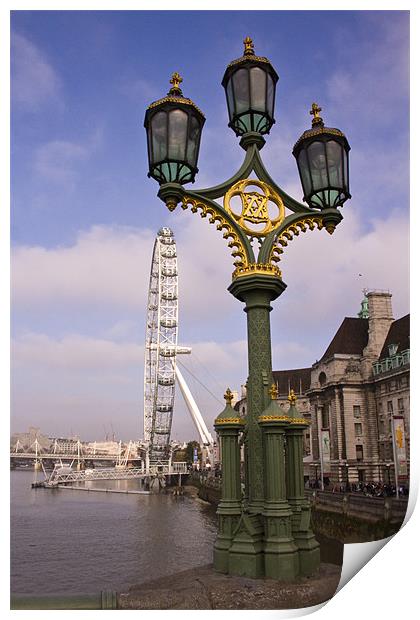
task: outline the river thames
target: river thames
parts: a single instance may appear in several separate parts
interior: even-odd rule
[[[139,583],[212,562],[212,551],[217,529],[215,507],[195,498],[186,496],[176,497],[170,494],[132,495],[105,493],[90,493],[74,490],[31,489],[34,471],[13,470],[11,474],[11,591],[15,594],[95,593],[104,590],[122,591],[129,585]],[[140,489],[139,480],[104,482],[109,488]],[[95,488],[101,484],[95,481]]]

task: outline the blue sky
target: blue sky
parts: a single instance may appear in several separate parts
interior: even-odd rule
[[[21,11],[12,13],[11,27],[12,151],[12,261],[13,337],[12,430],[23,430],[32,423],[47,433],[77,433],[83,438],[100,438],[113,427],[118,438],[138,437],[142,431],[142,377],[145,312],[149,271],[154,235],[163,224],[174,229],[180,257],[180,342],[193,346],[194,356],[183,362],[220,398],[227,385],[237,390],[246,378],[246,322],[239,303],[226,292],[232,270],[230,253],[217,231],[189,213],[169,213],[156,197],[158,185],[147,177],[146,139],[143,124],[145,107],[168,91],[171,72],[180,71],[185,95],[192,98],[206,115],[195,188],[222,182],[240,166],[244,154],[228,125],[225,96],[220,83],[227,63],[242,55],[244,36],[252,36],[257,54],[268,56],[280,77],[276,98],[276,121],[261,155],[276,182],[300,201],[302,194],[291,147],[310,122],[309,109],[313,100],[320,103],[325,124],[344,130],[350,143],[350,182],[353,199],[344,206],[344,220],[332,238],[323,231],[310,233],[295,240],[284,253],[281,266],[288,287],[271,312],[274,369],[309,366],[322,355],[344,316],[356,316],[364,287],[392,290],[395,318],[409,312],[408,242],[409,208],[409,13],[400,11],[235,11]],[[191,386],[209,427],[222,406],[192,381]],[[182,439],[196,436],[179,397],[174,418],[174,436]]]

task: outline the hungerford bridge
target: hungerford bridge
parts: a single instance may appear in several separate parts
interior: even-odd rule
[[[177,381],[191,417],[198,432],[201,446],[209,461],[213,466],[215,442],[207,427],[196,403],[177,364],[177,355],[191,353],[191,348],[178,346],[178,271],[175,239],[171,230],[165,227],[159,230],[154,245],[150,276],[147,311],[144,373],[144,440],[140,442],[131,442],[123,448],[121,442],[116,453],[103,453],[90,444],[89,449],[79,441],[75,443],[73,452],[61,452],[57,443],[48,450],[43,449],[37,440],[27,449],[17,443],[12,449],[10,455],[12,461],[32,460],[36,469],[45,469],[54,466],[54,471],[47,479],[48,486],[99,479],[127,479],[135,477],[152,480],[174,475],[187,474],[186,462],[172,462],[171,432],[175,394],[175,385]],[[94,464],[110,464],[112,468],[94,470]],[[70,461],[70,467],[62,465]]]

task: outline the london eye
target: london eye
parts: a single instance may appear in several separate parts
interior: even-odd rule
[[[151,265],[147,309],[144,367],[144,439],[148,447],[149,458],[151,462],[161,461],[169,458],[171,433],[175,395],[175,384],[177,380],[188,409],[198,431],[202,445],[211,449],[214,442],[190,391],[176,363],[177,355],[191,353],[191,348],[178,346],[178,271],[176,243],[173,233],[169,228],[163,227],[158,232],[154,246]]]

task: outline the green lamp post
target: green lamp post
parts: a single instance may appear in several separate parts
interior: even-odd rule
[[[310,504],[304,493],[303,448],[303,433],[308,424],[307,420],[301,417],[296,407],[297,397],[292,389],[287,397],[290,404],[288,413],[289,423],[286,429],[286,496],[292,512],[292,531],[294,540],[298,550],[299,564],[299,575],[310,576],[318,568],[320,561],[320,553],[319,544],[316,540],[310,525]]]
[[[219,527],[218,534],[214,548],[214,564],[217,571],[229,573],[229,550],[232,544],[234,532],[241,516],[241,491],[240,468],[240,455],[239,434],[243,430],[244,422],[232,407],[233,394],[228,387],[224,397],[227,405],[215,420],[215,429],[218,435],[223,466],[222,477],[221,499],[217,511]]]
[[[299,575],[299,561],[298,550],[293,537],[292,519],[293,515],[287,496],[285,437],[290,421],[289,417],[284,415],[276,403],[277,393],[276,387],[273,383],[270,391],[271,397],[270,403],[258,419],[263,435],[265,492],[265,502],[262,514],[264,525],[264,544],[265,576],[286,581],[291,581]]]
[[[255,55],[252,40],[247,36],[243,56],[230,63],[221,82],[226,92],[230,127],[240,139],[240,145],[245,151],[245,158],[239,170],[228,180],[216,186],[192,191],[183,187],[195,179],[204,116],[194,103],[182,94],[179,74],[175,73],[171,81],[172,87],[167,96],[151,104],[146,112],[145,125],[148,143],[149,175],[160,183],[158,195],[171,212],[177,207],[197,213],[222,232],[234,259],[232,282],[228,289],[233,296],[244,303],[247,316],[248,348],[247,411],[245,430],[246,497],[228,555],[230,560],[219,561],[228,572],[258,576],[265,571],[263,544],[264,514],[267,510],[263,436],[264,427],[258,420],[270,403],[269,389],[273,382],[272,375],[270,320],[271,303],[286,289],[278,263],[285,248],[294,237],[309,230],[325,228],[331,235],[342,219],[340,208],[349,197],[348,166],[349,145],[343,133],[337,129],[326,128],[319,116],[320,107],[312,104],[312,128],[303,133],[293,149],[303,187],[305,205],[295,200],[276,184],[266,169],[260,155],[267,135],[275,122],[274,115],[275,92],[278,76],[268,59]],[[239,558],[244,548],[255,559],[240,566]],[[227,466],[223,463],[223,476],[229,475]],[[220,531],[217,545],[221,545]]]

